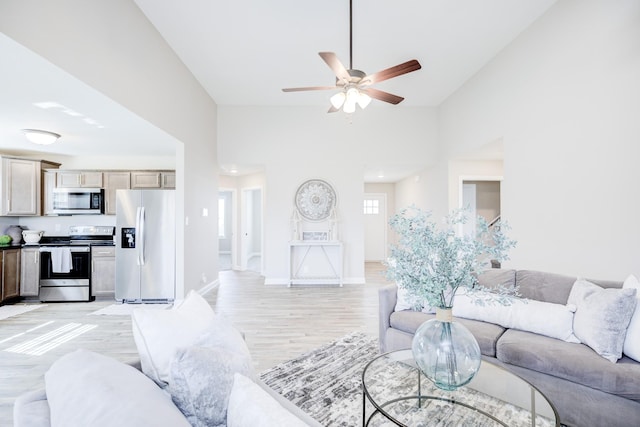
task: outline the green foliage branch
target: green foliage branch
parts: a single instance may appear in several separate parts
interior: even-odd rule
[[[425,302],[432,307],[446,308],[452,306],[455,293],[461,287],[466,289],[469,295],[484,294],[474,300],[478,303],[484,304],[489,301],[497,301],[503,304],[509,304],[510,297],[517,293],[517,289],[509,289],[499,286],[489,289],[481,288],[477,282],[477,276],[490,267],[491,260],[502,262],[508,259],[508,251],[515,246],[516,242],[507,237],[508,224],[498,222],[491,227],[483,217],[477,217],[475,236],[459,235],[457,231],[460,224],[466,223],[469,215],[466,209],[455,210],[445,217],[444,223],[439,226],[432,220],[430,212],[422,210],[412,205],[391,218],[389,222],[391,227],[399,236],[398,245],[392,245],[390,260],[387,265],[387,277],[406,290],[417,306]],[[493,299],[485,298],[489,291]]]

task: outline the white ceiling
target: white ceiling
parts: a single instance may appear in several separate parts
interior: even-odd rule
[[[147,155],[174,156],[176,140],[54,65],[0,33],[0,55],[11,60],[3,60],[0,69],[0,151],[7,154],[40,156],[47,159],[47,154],[77,156],[127,155],[132,156]],[[46,147],[33,144],[26,140],[21,130],[26,128],[41,129],[57,133],[62,136],[55,144]],[[42,103],[50,104],[49,109],[35,106]]]
[[[332,92],[282,93],[281,88],[302,86],[333,85],[336,77],[318,55],[321,50],[335,52],[347,68],[349,64],[349,0],[248,0],[238,1],[216,0],[190,0],[176,1],[134,0],[140,8],[219,105],[256,105],[260,106],[329,105],[328,98]],[[378,88],[405,97],[402,106],[437,106],[457,89],[556,1],[549,0],[353,0],[353,68],[372,73],[415,58],[423,65],[421,70],[381,83]]]
[[[240,2],[216,0],[186,0],[178,1],[134,0],[218,105],[263,106],[294,106],[298,105],[329,106],[328,98],[333,92],[309,92],[283,93],[280,88],[334,84],[336,77],[318,55],[319,51],[333,51],[349,67],[349,0],[247,0]],[[405,106],[437,106],[457,89],[553,4],[554,0],[354,0],[353,29],[353,67],[371,73],[415,58],[423,65],[421,70],[378,84],[377,88],[405,97],[405,101],[396,107],[375,100],[369,108],[401,108]],[[20,154],[36,150],[45,153],[68,155],[174,155],[175,140],[86,85],[1,34],[0,51],[3,58],[13,58],[0,66],[0,148],[3,152]],[[63,135],[59,142],[45,149],[26,143],[20,131],[24,127],[50,130]],[[44,109],[33,104],[53,101],[61,106]]]

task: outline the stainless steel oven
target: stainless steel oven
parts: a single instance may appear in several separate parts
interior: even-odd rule
[[[40,300],[49,302],[64,301],[91,301],[90,287],[91,267],[90,245],[64,245],[62,246],[40,246]]]

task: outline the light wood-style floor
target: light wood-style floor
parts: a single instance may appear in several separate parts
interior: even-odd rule
[[[296,287],[264,286],[264,278],[252,272],[225,271],[220,273],[220,287],[204,295],[216,312],[224,315],[244,333],[257,373],[355,331],[360,331],[377,338],[378,288],[388,283],[384,277],[384,267],[378,263],[367,263],[365,270],[367,285]],[[58,303],[0,321],[0,426],[11,426],[14,399],[24,392],[44,387],[44,373],[57,358],[78,348],[84,348],[104,354],[125,362],[134,362],[137,358],[137,351],[133,340],[129,316],[96,316],[89,313],[112,304],[113,300],[102,300],[89,303]],[[16,344],[36,337],[70,323],[91,324],[97,327],[39,356],[12,353],[5,350]]]

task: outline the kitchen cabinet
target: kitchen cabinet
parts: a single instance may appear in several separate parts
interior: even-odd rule
[[[35,216],[40,215],[41,170],[39,161],[23,159],[3,157],[1,162],[2,167],[0,193],[0,215],[7,216]]]
[[[157,171],[135,171],[131,173],[131,189],[137,189],[161,188],[161,172]]]
[[[45,171],[43,174],[42,184],[43,188],[43,198],[42,202],[43,204],[43,215],[54,215],[53,208],[53,190],[56,186],[56,172],[52,171]]]
[[[40,254],[39,247],[25,247],[21,249],[20,288],[20,296],[25,297],[39,296],[40,263]]]
[[[104,183],[105,205],[105,215],[115,215],[116,211],[116,191],[119,189],[131,189],[131,176],[129,172],[104,172]]]
[[[102,188],[103,184],[103,173],[100,171],[58,171],[57,174],[56,186],[59,188]]]
[[[92,246],[91,250],[92,264],[91,284],[92,292],[92,296],[113,296],[115,292],[115,246]]]
[[[163,172],[161,173],[162,177],[162,188],[169,189],[175,189],[176,185],[176,183],[175,179],[176,175],[175,172]]]
[[[9,299],[14,298],[19,296],[20,288],[20,256],[21,252],[19,248],[14,249],[7,249],[0,251],[2,256],[1,301],[4,302]]]

